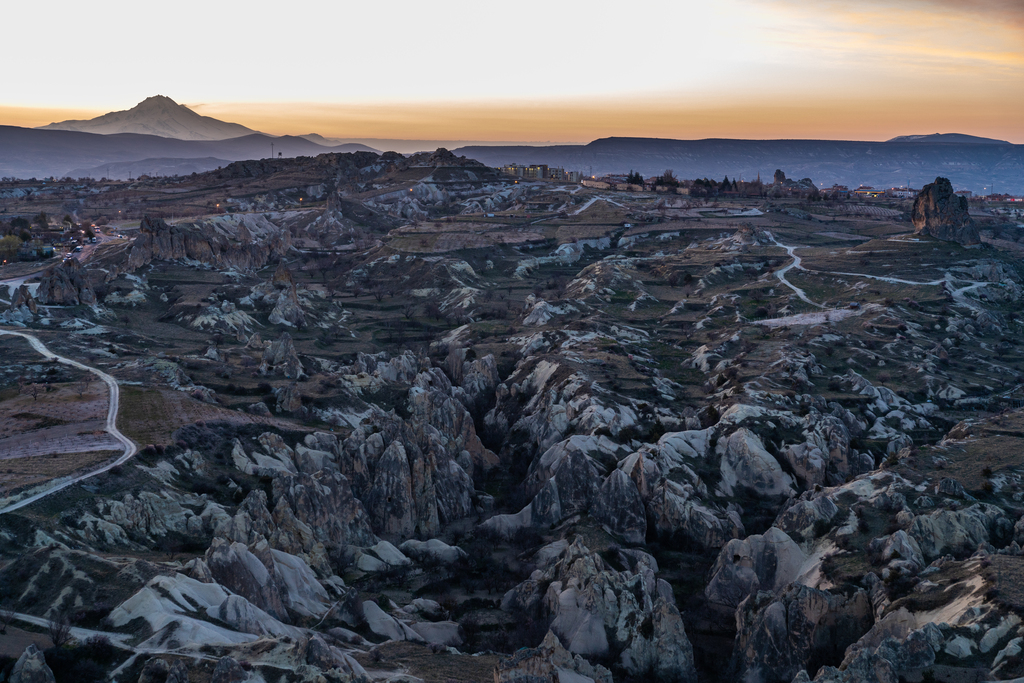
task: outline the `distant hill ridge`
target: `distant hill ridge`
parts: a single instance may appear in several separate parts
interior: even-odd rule
[[[706,139],[698,140],[610,137],[584,144],[538,145],[496,145],[492,143],[459,146],[453,151],[495,168],[507,163],[545,164],[597,175],[635,170],[650,177],[671,168],[678,177],[741,178],[769,177],[778,168],[792,177],[810,177],[819,185],[921,186],[939,176],[949,176],[956,187],[983,191],[995,187],[1000,191],[1024,195],[1024,145],[958,133],[899,136],[883,142],[792,139],[782,140]],[[314,156],[327,152],[379,151],[403,143],[414,148],[401,150],[407,154],[426,141],[379,140],[379,145],[335,144],[342,141],[313,134],[276,137],[259,133],[241,125],[203,116],[165,96],[156,95],[125,111],[112,112],[90,120],[57,122],[33,130],[0,125],[0,176],[37,177],[76,175],[123,177],[139,175],[202,172],[232,161],[264,159],[270,156]]]
[[[124,133],[105,135],[75,131],[53,130],[0,126],[0,177],[39,178],[89,175],[94,177],[127,178],[129,174],[135,175],[172,172],[176,170],[189,173],[210,170],[227,162],[270,158],[272,143],[275,153],[284,157],[315,156],[329,152],[377,151],[364,145],[356,144],[325,147],[305,139],[291,136],[273,137],[258,133],[222,140],[184,140],[132,133]]]
[[[945,134],[936,133],[925,135],[912,135],[898,136],[886,141],[891,143],[896,142],[914,142],[947,143],[986,144],[995,144],[1006,145],[1013,144],[1006,141],[957,133]]]
[[[1024,195],[1024,146],[958,134],[935,136],[907,136],[910,140],[896,138],[887,142],[797,139],[781,140],[704,139],[694,140],[612,137],[599,139],[585,145],[529,146],[468,146],[455,149],[454,153],[476,159],[490,166],[499,166],[510,163],[545,164],[598,176],[635,170],[646,176],[658,175],[671,168],[680,178],[738,178],[751,181],[758,175],[769,180],[776,169],[782,169],[789,177],[813,179],[818,187],[839,184],[855,187],[862,184],[880,187],[910,185],[918,188],[940,176],[949,177],[956,187],[981,192],[995,184],[997,191]]]

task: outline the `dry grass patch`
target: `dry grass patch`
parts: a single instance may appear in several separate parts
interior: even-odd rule
[[[956,446],[932,451],[933,455],[943,458],[945,462],[940,476],[956,479],[968,491],[977,496],[990,489],[990,481],[993,476],[1019,469],[1021,462],[1021,455],[1024,451],[1024,439],[1012,436],[997,435],[985,437]]]
[[[118,449],[118,444],[105,430],[105,420],[109,405],[107,386],[92,376],[82,373],[87,382],[40,384],[29,384],[19,392],[16,387],[4,392],[0,401],[0,467],[12,459],[49,455],[55,452],[75,452],[80,453]]]
[[[256,416],[196,400],[184,393],[170,390],[126,386],[121,388],[120,410],[117,423],[119,429],[127,436],[141,446],[171,443],[173,433],[181,427],[201,420],[208,422],[224,421],[234,423],[257,423],[292,430],[302,427],[281,418]]]
[[[10,495],[28,486],[34,486],[54,479],[71,475],[81,471],[91,470],[122,454],[122,450],[103,450],[80,453],[57,453],[27,457],[8,459],[0,461],[0,495]]]
[[[90,375],[87,383],[68,383],[27,386],[18,393],[16,389],[4,392],[0,401],[0,439],[30,430],[74,423],[82,423],[105,419],[108,408],[108,390],[104,383]]]
[[[412,253],[441,253],[469,249],[483,249],[505,244],[522,244],[546,240],[545,235],[535,228],[488,223],[453,222],[447,223],[424,224],[417,226],[406,226],[392,231],[389,235],[389,246],[400,251]]]
[[[999,601],[1019,614],[1024,614],[1024,557],[1005,555],[994,555],[990,557],[992,570],[995,576],[995,587]]]

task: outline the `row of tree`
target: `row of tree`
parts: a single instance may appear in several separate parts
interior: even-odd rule
[[[631,170],[625,178],[628,183],[636,185],[646,185],[656,188],[660,187],[671,188],[684,187],[690,189],[690,194],[696,196],[715,196],[727,192],[736,192],[758,196],[763,195],[763,185],[758,181],[742,184],[725,176],[720,183],[705,177],[692,180],[681,180],[676,177],[673,170],[667,169],[661,175],[645,179],[641,173]]]

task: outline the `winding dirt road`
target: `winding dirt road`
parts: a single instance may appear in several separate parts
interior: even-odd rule
[[[790,246],[784,245],[777,241],[773,234],[766,231],[774,244],[786,250],[788,254],[794,261],[774,273],[782,284],[793,290],[800,299],[809,304],[818,308],[823,308],[825,307],[809,299],[803,290],[785,279],[785,273],[794,268],[805,270],[801,264],[801,258],[795,254],[795,250],[800,246]]]
[[[989,284],[983,281],[967,281],[968,285],[958,288],[954,287],[954,277],[948,272],[942,279],[920,282],[891,277],[858,273],[810,270],[802,266],[800,257],[795,254],[795,250],[802,247],[798,246],[788,246],[781,243],[770,233],[766,231],[774,244],[786,250],[788,254],[794,261],[774,273],[781,282],[794,291],[801,300],[819,308],[826,308],[810,300],[803,290],[786,280],[785,273],[794,268],[808,272],[829,275],[837,275],[870,279],[896,284],[904,284],[918,286],[933,286],[944,285],[956,303],[976,310],[980,307],[966,296],[967,292]]]
[[[94,374],[107,385],[109,392],[109,405],[104,430],[124,446],[124,453],[115,461],[89,472],[62,480],[54,480],[53,485],[46,489],[1,509],[0,514],[12,512],[74,484],[107,471],[129,460],[137,451],[136,445],[117,429],[116,422],[119,406],[119,388],[116,380],[111,376],[97,369],[83,364],[77,361],[54,354],[35,336],[22,332],[0,329],[0,335],[18,336],[27,340],[33,349],[48,359],[55,359],[59,362]]]

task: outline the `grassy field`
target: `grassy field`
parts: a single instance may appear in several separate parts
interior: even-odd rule
[[[29,486],[37,485],[53,479],[92,469],[121,454],[121,451],[93,451],[82,453],[62,453],[10,459],[0,461],[0,496],[10,495]]]

